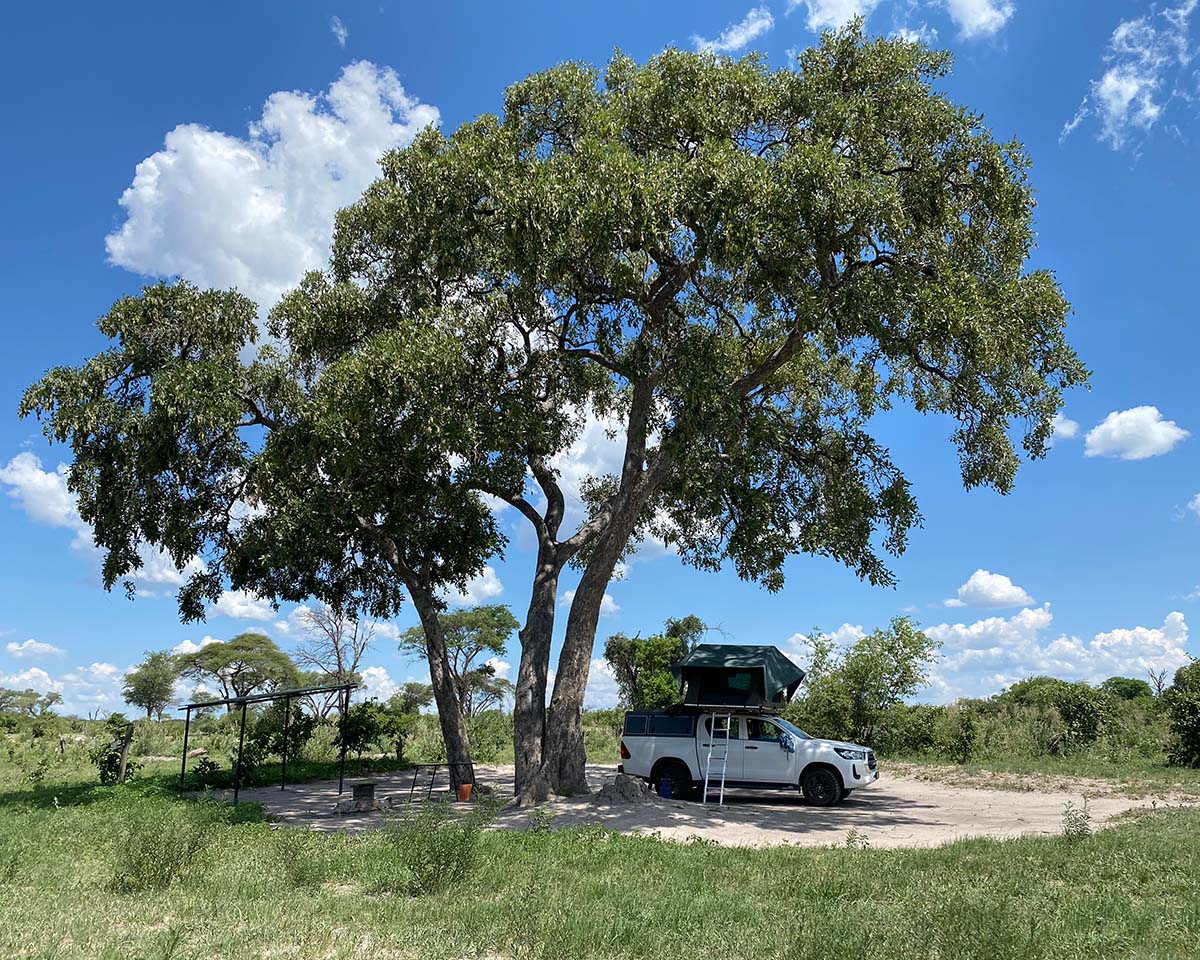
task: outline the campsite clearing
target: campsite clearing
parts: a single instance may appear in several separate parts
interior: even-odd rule
[[[696,838],[728,846],[768,847],[788,844],[810,846],[843,844],[849,834],[877,848],[933,847],[967,837],[1011,838],[1026,835],[1059,835],[1067,802],[1080,809],[1085,802],[1094,827],[1128,811],[1184,803],[1189,799],[1173,796],[1135,798],[1117,793],[1113,786],[1097,781],[1056,784],[1053,790],[1005,790],[977,788],[888,775],[887,770],[875,786],[856,792],[841,805],[829,808],[807,806],[797,792],[729,791],[725,807],[657,798],[642,803],[606,804],[591,796],[558,798],[540,806],[542,823],[551,815],[553,828],[594,825],[627,833],[659,834],[666,839],[686,840]],[[385,822],[380,813],[339,816],[330,814],[337,794],[328,781],[291,786],[285,791],[269,787],[241,791],[243,801],[261,803],[265,815],[323,831],[369,829]],[[481,766],[477,768],[478,782],[491,787],[500,798],[511,796],[512,766]],[[406,799],[413,785],[413,772],[374,778],[377,796]],[[529,808],[505,807],[495,821],[496,828],[522,830],[530,826]],[[615,767],[595,764],[588,768],[590,786],[596,791],[615,776]],[[426,780],[417,781],[417,795]]]

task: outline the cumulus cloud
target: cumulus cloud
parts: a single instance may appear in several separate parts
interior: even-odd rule
[[[489,565],[484,567],[481,573],[467,582],[465,590],[455,590],[444,593],[446,600],[453,605],[461,605],[468,606],[480,604],[499,596],[503,591],[503,584],[493,568]]]
[[[1189,432],[1181,428],[1173,421],[1164,420],[1156,406],[1141,406],[1122,411],[1114,411],[1087,433],[1085,440],[1085,456],[1092,457],[1100,456],[1115,457],[1124,460],[1139,460],[1167,453],[1178,443],[1189,436]]]
[[[91,528],[79,515],[76,497],[67,488],[67,465],[61,464],[53,471],[45,470],[39,457],[28,451],[16,455],[0,471],[0,482],[29,518],[37,522],[73,532],[72,547],[98,565],[100,553],[94,542]],[[138,549],[143,566],[130,577],[145,595],[153,595],[146,586],[179,586],[195,570],[203,565],[194,559],[183,571],[179,570],[165,552],[143,545]]]
[[[1110,37],[1104,54],[1105,72],[1091,83],[1089,90],[1073,118],[1064,125],[1060,140],[1066,139],[1085,119],[1093,118],[1098,126],[1097,138],[1117,150],[1123,149],[1134,138],[1146,134],[1160,119],[1172,99],[1190,100],[1190,96],[1177,93],[1177,87],[1191,82],[1188,76],[1194,45],[1189,39],[1189,22],[1200,0],[1187,0],[1179,5],[1162,9],[1153,6],[1142,16],[1120,21]]]
[[[1160,627],[1119,628],[1084,639],[1064,634],[1052,639],[1047,634],[1053,621],[1049,603],[1040,607],[1026,608],[1009,618],[993,617],[970,623],[943,624],[926,628],[926,634],[944,645],[931,687],[943,697],[991,695],[1025,677],[1042,674],[1094,683],[1115,675],[1143,677],[1148,669],[1172,671],[1190,661],[1185,651],[1189,632],[1182,612],[1169,613]]]
[[[842,26],[857,16],[868,17],[879,4],[879,0],[788,0],[788,13],[802,6],[806,9],[806,22],[810,30],[835,29]]]
[[[947,13],[958,28],[962,37],[968,39],[992,36],[1002,29],[1012,16],[1015,9],[1013,3],[991,0],[944,0]]]
[[[67,652],[59,647],[30,638],[22,643],[10,642],[5,647],[6,653],[10,656],[17,659],[35,659],[62,656]]]
[[[957,597],[943,601],[946,607],[1011,607],[1032,605],[1035,601],[1025,590],[1013,583],[1009,577],[1001,574],[994,574],[984,569],[977,569],[966,582],[958,588]]]
[[[586,708],[596,709],[616,706],[619,701],[619,688],[616,682],[612,669],[608,663],[601,658],[592,658],[584,700]]]
[[[620,611],[620,607],[607,591],[603,597],[601,602],[599,614],[602,617],[612,617],[617,615]],[[560,598],[559,603],[559,607],[569,609],[573,601],[577,591],[573,589],[564,592]]]
[[[1053,446],[1059,441],[1073,439],[1078,436],[1080,426],[1078,422],[1070,419],[1059,413],[1054,416],[1051,425],[1051,435],[1049,441],[1049,446]]]
[[[362,685],[356,693],[366,699],[376,698],[382,701],[390,698],[399,690],[399,686],[391,677],[387,669],[381,666],[371,666],[361,671]]]
[[[1197,493],[1187,504],[1188,509],[1195,513],[1200,518],[1200,493]]]
[[[330,21],[330,30],[341,48],[345,48],[349,34],[348,30],[338,16],[334,15]]]
[[[206,646],[211,644],[225,642],[214,637],[206,635],[198,642],[189,639],[185,639],[172,648],[172,653],[177,655],[194,653]]]
[[[18,689],[30,688],[44,694],[55,690],[63,696],[63,704],[55,710],[66,715],[101,716],[124,708],[121,690],[123,673],[115,664],[104,662],[94,662],[88,666],[81,666],[60,675],[52,675],[43,669],[34,667],[12,674],[0,674],[0,686]]]
[[[245,136],[234,136],[194,124],[180,124],[167,134],[163,148],[137,164],[132,183],[119,199],[126,221],[105,240],[111,262],[139,274],[152,277],[184,276],[202,286],[236,287],[266,310],[307,271],[326,264],[336,210],[356,200],[377,174],[377,161],[385,151],[411,142],[420,129],[439,121],[438,110],[407,94],[394,71],[362,60],[347,66],[326,92],[317,95],[296,91],[272,93]]]
[[[501,679],[510,679],[510,675],[512,670],[512,664],[497,657],[492,657],[485,661],[486,665],[490,667],[494,670],[495,676]]]
[[[750,10],[742,20],[729,26],[714,40],[707,40],[694,34],[692,40],[697,50],[719,53],[732,53],[740,50],[771,30],[774,25],[774,19],[767,6],[759,6]]]
[[[270,601],[243,590],[225,590],[219,597],[216,603],[210,607],[210,611],[237,619],[247,619],[265,622],[273,619],[277,615]]]

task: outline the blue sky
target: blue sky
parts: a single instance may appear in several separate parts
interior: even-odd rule
[[[0,154],[0,280],[6,345],[0,363],[0,685],[59,689],[79,713],[118,708],[120,675],[146,651],[262,628],[287,645],[296,639],[295,613],[231,595],[202,624],[180,625],[172,599],[174,568],[152,563],[136,602],[99,588],[97,557],[57,469],[65,454],[14,415],[22,389],[53,364],[79,361],[103,347],[93,323],[117,297],[136,291],[147,277],[182,274],[204,285],[237,286],[268,308],[280,291],[325,258],[333,213],[369,182],[377,155],[433,121],[448,129],[499,106],[505,85],[567,58],[603,63],[616,46],[641,60],[669,45],[763,52],[779,67],[816,38],[815,30],[862,11],[873,34],[916,33],[955,52],[956,68],[944,89],[983,115],[996,136],[1021,138],[1032,155],[1038,196],[1036,265],[1053,268],[1072,303],[1071,339],[1094,373],[1091,390],[1072,394],[1048,459],[1025,466],[1012,495],[962,491],[947,422],[896,411],[878,427],[913,483],[926,520],[896,566],[897,589],[872,588],[829,561],[796,557],[785,590],[772,596],[727,574],[699,574],[651,545],[636,557],[612,594],[598,634],[654,630],[665,617],[696,613],[737,641],[794,646],[793,635],[817,626],[847,639],[907,612],[942,640],[944,657],[926,699],[988,693],[1036,671],[1087,679],[1177,665],[1200,648],[1187,626],[1200,616],[1200,410],[1194,369],[1200,348],[1194,289],[1200,259],[1195,239],[1200,13],[1195,0],[1035,3],[1030,0],[775,0],[765,3],[392,4],[370,3],[65,4],[49,16],[31,4],[7,10],[0,65],[5,148]],[[515,518],[512,546],[472,595],[524,610],[531,557]],[[389,635],[412,620],[383,626],[369,662],[375,692],[422,671],[398,656]],[[561,466],[568,479],[604,465],[614,454],[598,425]],[[612,702],[613,683],[596,669],[590,701]]]

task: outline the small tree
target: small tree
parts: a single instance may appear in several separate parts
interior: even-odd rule
[[[403,759],[404,743],[414,731],[419,720],[420,709],[429,705],[433,700],[433,693],[431,685],[417,682],[408,682],[379,709],[379,740],[393,743],[397,761]]]
[[[208,644],[193,652],[179,655],[176,661],[180,677],[199,682],[211,682],[218,685],[225,699],[246,696],[256,691],[280,688],[295,684],[298,676],[295,664],[268,636],[255,632],[245,632],[227,642]]]
[[[622,704],[632,709],[651,709],[665,707],[681,701],[680,686],[669,668],[692,651],[708,626],[696,616],[690,615],[680,619],[668,619],[662,632],[646,638],[618,633],[609,638],[605,645],[604,656],[612,671],[619,690]]]
[[[1100,689],[1116,699],[1131,701],[1144,698],[1149,699],[1156,695],[1150,683],[1143,679],[1115,676],[1104,680],[1100,685]]]
[[[1170,738],[1168,746],[1168,758],[1170,763],[1177,766],[1200,767],[1200,660],[1193,658],[1191,663],[1177,670],[1172,685],[1164,694],[1170,727]]]
[[[507,643],[519,624],[505,605],[482,605],[441,614],[438,618],[444,635],[450,677],[464,718],[499,705],[513,690],[511,682],[498,676],[493,666],[481,661],[506,655]],[[424,627],[416,626],[402,633],[399,643],[400,652],[428,660],[428,647]]]
[[[305,638],[297,645],[294,657],[300,667],[321,676],[319,683],[334,684],[352,682],[358,674],[362,658],[368,650],[374,636],[374,625],[324,603],[306,608],[299,615],[305,631]]]
[[[805,682],[805,694],[789,708],[789,714],[801,724],[826,736],[871,743],[879,720],[886,710],[914,694],[925,685],[940,643],[929,638],[907,616],[892,619],[890,626],[862,637],[843,651],[826,635],[816,632],[807,639],[811,652]]]
[[[169,651],[147,652],[142,662],[126,675],[123,686],[123,696],[126,703],[145,711],[147,719],[157,716],[160,720],[173,698],[174,685],[178,675],[177,661]]]

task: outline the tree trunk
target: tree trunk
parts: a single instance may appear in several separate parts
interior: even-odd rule
[[[551,548],[544,546],[539,549],[538,565],[525,624],[519,634],[521,650],[514,704],[515,793],[521,797],[541,766],[546,717],[546,697],[560,565],[553,561]]]
[[[452,788],[456,788],[459,784],[475,782],[469,739],[449,664],[444,635],[439,617],[439,607],[432,593],[410,582],[408,588],[421,621],[425,637],[430,676],[446,751]]]

